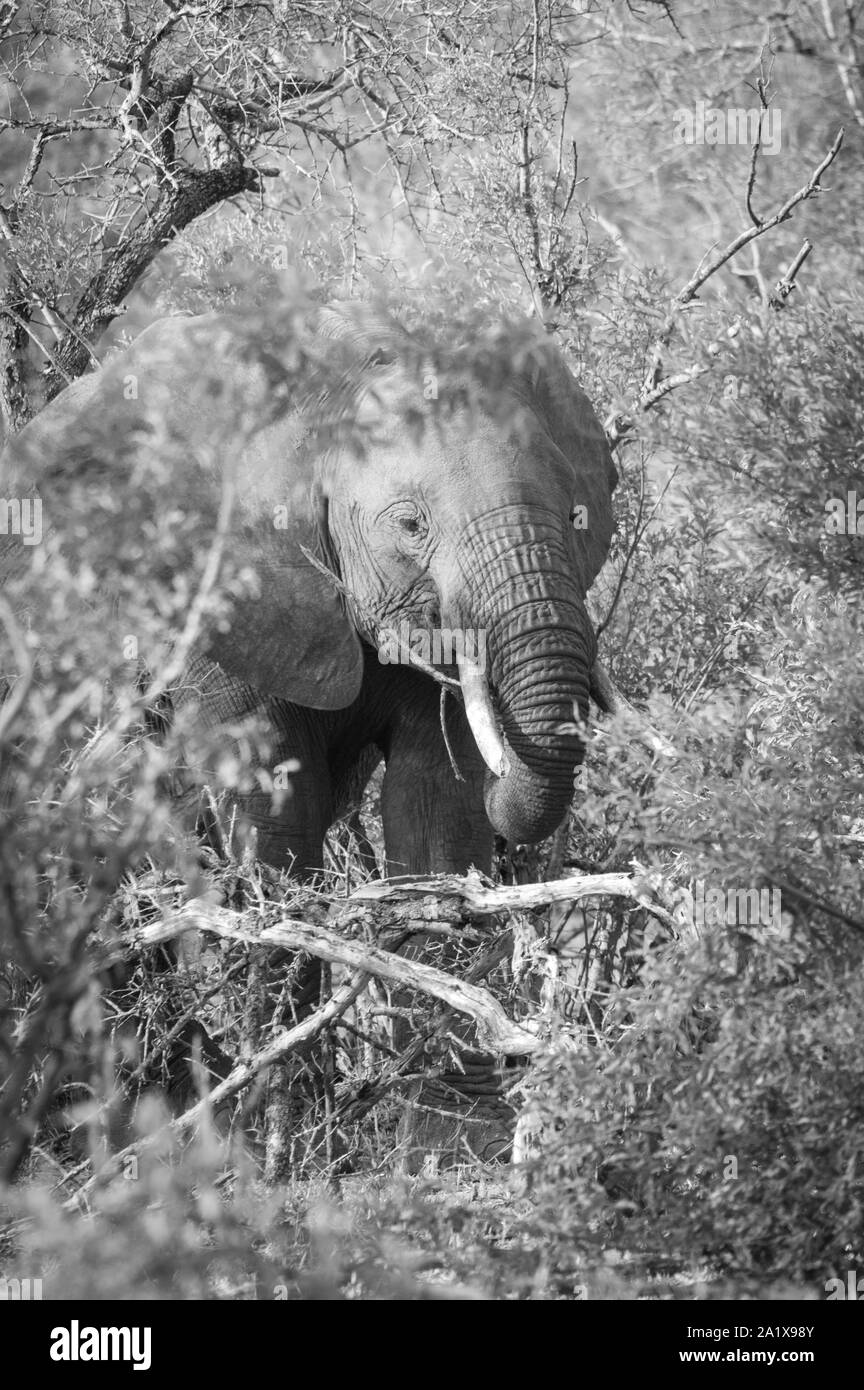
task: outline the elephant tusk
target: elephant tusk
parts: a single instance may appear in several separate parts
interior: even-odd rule
[[[498,777],[505,776],[509,767],[504,743],[499,731],[485,674],[481,667],[461,652],[457,652],[456,659],[467,718],[478,749],[484,761],[493,774]]]
[[[591,671],[589,692],[590,696],[601,711],[610,714],[616,713],[621,697],[604,666],[597,658]]]
[[[626,710],[638,717],[637,712],[613,681],[598,658],[591,671],[589,694],[602,712],[609,714],[615,714],[622,710]]]

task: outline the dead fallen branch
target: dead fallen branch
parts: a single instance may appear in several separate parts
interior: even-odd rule
[[[286,919],[259,932],[244,925],[243,914],[197,898],[137,934],[136,944],[151,947],[193,930],[203,930],[227,939],[303,952],[352,969],[354,975],[319,1009],[234,1067],[230,1074],[184,1113],[110,1157],[65,1205],[71,1208],[122,1169],[129,1159],[197,1127],[216,1107],[251,1084],[259,1073],[315,1038],[340,1017],[363,992],[371,974],[435,998],[474,1021],[480,1046],[502,1055],[534,1054],[541,1042],[535,1034],[509,1019],[493,996],[473,982],[458,979],[437,968],[397,955],[369,942],[340,935],[324,925]],[[343,928],[353,921],[367,924],[377,905],[384,927],[416,921],[425,930],[435,911],[449,920],[529,910],[593,896],[623,896],[640,903],[671,924],[671,916],[650,900],[649,885],[635,875],[617,874],[580,875],[545,883],[489,887],[476,874],[368,883],[354,893],[337,919]],[[395,1070],[389,1069],[385,1085],[368,1087],[369,1096],[350,1097],[350,1109],[366,1109],[397,1081],[399,1073],[420,1056],[429,1038],[417,1039]],[[492,953],[496,960],[501,950],[500,941]]]
[[[606,874],[582,874],[547,882],[487,887],[477,874],[414,879],[399,879],[365,884],[352,894],[351,902],[397,903],[412,897],[427,898],[431,893],[443,903],[455,899],[466,913],[474,916],[533,910],[557,903],[574,902],[593,896],[617,896],[631,899],[671,925],[671,915],[655,903],[648,882],[634,874],[610,873]]]
[[[367,942],[347,938],[326,927],[287,918],[259,932],[243,926],[243,915],[199,899],[191,901],[163,921],[144,928],[138,938],[141,945],[151,946],[175,938],[188,930],[204,930],[229,939],[302,951],[329,962],[365,972],[438,999],[475,1020],[479,1045],[501,1055],[523,1055],[536,1050],[539,1041],[535,1035],[511,1021],[497,1002],[487,991],[459,980],[439,969],[389,952]],[[424,893],[434,890],[427,880]]]
[[[180,1135],[197,1126],[203,1118],[226,1100],[253,1082],[259,1073],[302,1045],[311,1041],[345,1012],[365,989],[368,983],[368,974],[360,972],[338,989],[326,1003],[291,1029],[285,1030],[248,1060],[236,1065],[227,1077],[181,1115],[110,1157],[65,1205],[71,1209],[79,1206],[82,1198],[95,1187],[102,1184],[127,1164],[129,1159],[137,1156],[147,1149],[162,1144],[167,1137]]]
[[[419,1031],[406,1050],[389,1065],[384,1065],[372,1081],[368,1077],[340,1098],[334,1117],[334,1123],[356,1123],[392,1090],[403,1083],[405,1079],[421,1061],[430,1044],[447,1036],[454,1026],[454,1015],[452,1011],[444,1011],[435,1023]],[[506,931],[495,939],[494,944],[467,970],[466,983],[476,983],[487,976],[504,960],[511,958],[513,946],[511,931]]]

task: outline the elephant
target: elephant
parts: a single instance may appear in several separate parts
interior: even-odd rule
[[[436,368],[441,394],[474,387],[449,410],[433,409],[408,338],[380,316],[344,305],[319,310],[313,330],[327,351],[348,342],[356,378],[348,393],[369,437],[358,446],[332,429],[309,440],[307,416],[321,405],[320,395],[267,419],[263,401],[273,386],[250,361],[241,316],[221,313],[158,320],[102,369],[72,383],[13,440],[5,453],[5,489],[16,472],[45,479],[52,458],[68,469],[88,446],[88,430],[161,417],[199,459],[170,481],[172,503],[193,499],[214,527],[227,471],[237,496],[230,534],[233,550],[258,574],[259,595],[238,599],[229,631],[214,631],[189,664],[185,686],[196,691],[204,721],[262,708],[272,729],[274,765],[299,764],[288,805],[274,816],[270,792],[252,793],[243,806],[265,862],[306,872],[321,866],[323,839],[332,819],[383,756],[382,818],[390,871],[416,873],[490,868],[494,832],[511,842],[535,843],[556,829],[567,812],[583,747],[574,713],[586,721],[597,645],[584,598],[609,549],[616,473],[603,429],[556,347],[548,339],[521,344],[521,361],[506,363],[507,337],[495,339],[495,380],[475,348],[455,350]],[[385,657],[384,632],[390,645],[403,633],[450,645],[463,699],[448,701],[447,729],[458,780],[441,731],[440,688],[425,669]],[[204,447],[221,423],[202,362],[234,386],[230,401],[243,403],[234,435],[243,445],[229,463]],[[131,411],[123,383],[141,383]]]
[[[101,368],[67,386],[6,448],[4,487],[25,474],[48,498],[60,471],[87,465],[95,430],[102,455],[165,434],[174,442],[168,492],[173,506],[195,506],[211,532],[223,524],[226,492],[233,499],[225,533],[230,554],[254,575],[253,591],[238,594],[229,625],[219,624],[190,652],[181,684],[204,725],[255,711],[267,718],[271,767],[291,767],[291,794],[277,812],[265,786],[240,798],[241,813],[263,861],[308,875],[321,867],[325,835],[334,818],[352,805],[376,765],[384,759],[381,808],[388,874],[490,871],[495,834],[512,843],[536,843],[556,829],[569,810],[592,688],[597,643],[584,598],[609,551],[616,472],[602,425],[550,337],[521,327],[498,326],[456,345],[407,331],[373,308],[343,303],[315,308],[304,327],[302,352],[291,334],[262,329],[259,319],[228,310],[159,319]],[[442,720],[442,687],[436,676],[451,677]]]

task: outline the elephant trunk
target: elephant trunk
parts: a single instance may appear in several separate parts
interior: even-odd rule
[[[495,829],[510,841],[536,842],[552,833],[562,820],[572,799],[574,771],[585,751],[576,727],[577,718],[587,719],[589,680],[593,656],[593,634],[583,608],[580,617],[575,606],[557,622],[539,614],[534,628],[503,636],[500,659],[493,658],[493,670],[507,751],[508,770],[502,778],[487,775],[485,791],[486,812]]]
[[[500,541],[493,551],[493,567],[484,571],[489,588],[484,606],[487,614],[486,645],[492,689],[485,673],[469,662],[459,663],[466,710],[478,747],[489,768],[485,788],[486,812],[494,828],[511,842],[536,842],[553,832],[565,815],[572,799],[574,771],[585,753],[576,720],[587,718],[591,673],[596,650],[593,630],[568,559],[568,540],[548,531],[542,537],[535,526],[531,539],[509,546],[504,554]]]

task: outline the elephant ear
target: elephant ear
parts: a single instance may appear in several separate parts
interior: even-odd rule
[[[297,343],[274,344],[272,335],[256,340],[254,323],[247,318],[212,314],[159,320],[101,369],[64,390],[22,433],[16,445],[41,489],[55,493],[60,475],[93,473],[94,486],[113,490],[141,486],[140,457],[156,460],[157,484],[150,507],[178,508],[201,519],[200,544],[209,546],[222,518],[226,554],[238,569],[252,572],[252,585],[243,585],[226,623],[206,635],[205,651],[229,673],[265,695],[320,709],[344,708],[357,697],[362,679],[362,649],[336,585],[307,556],[328,560],[327,499],[317,473],[316,451],[302,448],[308,429],[291,400],[292,383],[299,381]]]
[[[359,693],[363,672],[362,648],[341,596],[329,538],[328,501],[323,485],[305,459],[295,417],[259,430],[240,455],[236,471],[237,507],[230,538],[232,556],[254,571],[256,593],[236,600],[229,629],[211,634],[208,653],[229,673],[267,694],[315,709],[339,709],[351,704]]]
[[[530,351],[526,374],[533,407],[553,442],[569,464],[572,477],[576,556],[583,592],[587,592],[606,560],[614,528],[611,500],[618,476],[605,432],[587,396],[580,388],[556,346],[545,339]]]

